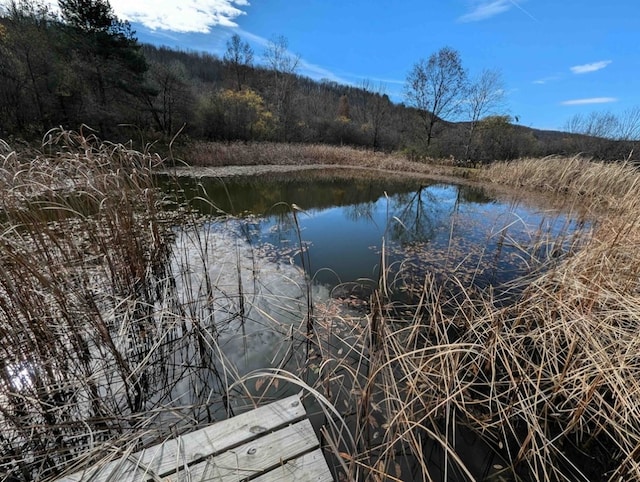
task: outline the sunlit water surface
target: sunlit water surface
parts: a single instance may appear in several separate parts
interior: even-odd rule
[[[354,283],[369,285],[377,283],[382,263],[393,273],[411,274],[416,280],[429,271],[445,272],[480,288],[500,285],[528,272],[542,261],[558,257],[568,248],[572,233],[585,227],[584,223],[560,211],[496,199],[488,195],[482,188],[400,178],[386,179],[323,177],[306,179],[299,173],[290,180],[285,176],[220,179],[204,178],[181,178],[180,184],[185,194],[202,214],[211,215],[214,224],[222,213],[233,214],[236,235],[254,247],[259,247],[264,255],[275,261],[287,260],[304,269],[315,283],[338,289],[335,293],[343,293],[342,285]]]

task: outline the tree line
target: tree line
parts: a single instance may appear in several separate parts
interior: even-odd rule
[[[0,135],[36,139],[54,125],[77,129],[84,124],[96,130],[101,137],[117,140],[132,138],[146,142],[170,139],[180,130],[183,141],[192,138],[220,141],[255,140],[340,144],[404,152],[413,157],[451,157],[462,160],[479,161],[582,151],[602,158],[623,152],[637,140],[640,114],[616,122],[627,130],[624,138],[602,127],[608,123],[604,118],[575,118],[564,133],[539,131],[520,126],[507,112],[502,78],[498,70],[487,70],[470,77],[457,51],[447,46],[425,59],[418,60],[407,76],[403,103],[393,103],[384,86],[367,80],[354,87],[327,80],[315,81],[299,74],[300,57],[292,52],[285,37],[273,37],[263,52],[257,53],[237,34],[229,39],[223,57],[140,44],[129,24],[116,16],[107,0],[59,0],[59,13],[34,0],[12,0],[0,15]]]

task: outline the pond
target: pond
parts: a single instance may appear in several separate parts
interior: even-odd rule
[[[417,281],[428,272],[444,274],[481,288],[502,285],[519,277],[571,248],[572,235],[586,227],[585,222],[568,216],[561,211],[497,199],[478,186],[446,184],[425,179],[396,176],[386,178],[329,171],[233,178],[178,178],[180,187],[195,209],[221,223],[223,213],[235,216],[236,235],[261,250],[261,254],[277,261],[287,259],[305,270],[314,283],[326,286],[337,296],[355,288],[376,286],[383,265],[405,282],[409,277]],[[356,289],[363,296],[369,291]]]
[[[7,246],[20,248],[6,251],[4,296],[6,300],[16,285],[25,288],[10,300],[16,307],[3,326],[11,328],[18,351],[5,364],[5,379],[0,404],[12,404],[14,416],[1,419],[9,459],[15,446],[39,455],[58,442],[45,427],[55,410],[65,431],[65,450],[45,457],[53,474],[73,456],[93,444],[93,434],[103,430],[100,441],[110,441],[138,426],[145,429],[137,444],[150,444],[233,414],[234,410],[294,392],[326,389],[352,429],[358,422],[353,415],[363,406],[358,398],[376,354],[369,333],[372,307],[367,304],[375,287],[381,286],[393,301],[411,301],[427,277],[445,284],[503,291],[505,303],[517,290],[511,282],[532,271],[546,269],[572,249],[589,223],[546,205],[517,202],[475,186],[449,184],[421,178],[341,170],[229,178],[164,177],[160,185],[177,203],[160,213],[152,183],[131,187],[127,196],[119,196],[125,176],[106,188],[104,198],[82,210],[84,197],[37,199],[33,225],[19,224],[5,230]],[[422,322],[429,317],[426,309],[416,313],[417,347],[431,342]],[[38,439],[24,421],[22,406],[33,401],[33,423],[44,429]],[[23,469],[37,473],[44,461],[24,457]],[[114,427],[103,427],[104,413],[110,414]],[[486,455],[474,442],[471,452]],[[403,327],[406,317],[389,322]],[[86,432],[87,419],[97,429]],[[51,341],[44,352],[40,340]],[[377,405],[381,393],[371,393]]]
[[[343,407],[353,402],[351,395],[369,368],[365,325],[373,308],[367,303],[374,288],[383,284],[387,293],[403,310],[420,296],[426,276],[451,289],[455,299],[455,289],[493,290],[495,303],[508,303],[524,288],[523,276],[548,269],[576,248],[590,224],[583,219],[549,205],[515,200],[507,195],[495,195],[477,185],[448,184],[423,178],[350,173],[343,171],[315,171],[228,178],[184,177],[162,179],[163,188],[183,199],[202,216],[197,242],[185,241],[184,233],[176,238],[176,251],[189,259],[206,259],[201,270],[192,265],[174,268],[174,272],[189,273],[178,285],[179,290],[205,285],[201,273],[208,272],[215,281],[214,306],[210,313],[197,313],[197,319],[215,318],[219,346],[236,378],[261,370],[264,374],[275,367],[312,376],[305,380],[313,385],[320,370],[305,342],[305,325],[311,316],[310,299],[318,306],[340,306],[336,311],[329,311],[327,330],[320,324],[320,345],[326,342],[323,354],[325,364],[336,363],[334,382],[327,389]],[[467,466],[475,466],[478,478],[503,463],[488,445],[462,424],[455,429],[461,436],[455,447]],[[447,479],[439,469],[444,456],[438,443],[430,440],[423,442],[434,480],[469,480],[462,476]],[[264,389],[270,376],[265,375],[245,388],[253,397],[280,397],[300,390],[298,385],[289,386],[289,391]],[[416,459],[404,460],[403,471],[416,470]],[[357,421],[350,415],[346,423],[356,427]],[[185,298],[198,299],[201,289]],[[314,419],[317,429],[325,422]],[[417,311],[407,310],[409,320]],[[320,410],[311,402],[310,410]]]

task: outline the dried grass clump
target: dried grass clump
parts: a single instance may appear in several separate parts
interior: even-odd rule
[[[247,398],[244,391],[230,389],[255,353],[246,351],[251,342],[268,346],[269,360],[278,365],[300,357],[298,327],[306,331],[312,308],[309,285],[296,267],[263,264],[250,245],[237,237],[231,223],[205,221],[188,207],[165,209],[166,200],[154,183],[154,168],[162,162],[157,156],[69,131],[55,130],[48,133],[40,151],[16,152],[0,142],[0,359],[0,479],[14,481],[49,480],[116,459],[231,414]]]
[[[566,191],[589,189],[594,207],[614,206],[583,241],[580,249],[533,280],[529,279],[518,300],[506,307],[494,301],[491,290],[481,293],[464,284],[455,299],[450,299],[434,276],[427,276],[423,285],[411,287],[418,301],[412,305],[398,305],[387,298],[388,282],[382,278],[364,323],[356,317],[336,316],[328,319],[318,384],[347,415],[358,449],[347,453],[347,440],[342,433],[333,434],[333,445],[345,447],[338,450],[346,479],[373,480],[606,480],[615,481],[640,480],[640,251],[640,204],[634,190],[640,181],[640,175],[625,165],[594,165],[576,161],[576,177],[583,169],[587,172],[577,184],[570,181]],[[550,161],[549,183],[562,189],[554,178],[558,166]],[[602,187],[598,189],[594,173],[602,176]],[[524,172],[531,167],[530,161],[523,161]],[[519,164],[508,166],[515,174]],[[545,179],[538,165],[537,175]],[[559,176],[567,181],[567,172]]]
[[[150,171],[159,161],[156,157],[131,150],[125,146],[106,143],[76,133],[56,130],[50,132],[40,152],[13,152],[4,143],[0,166],[0,283],[0,471],[12,480],[47,479],[75,456],[116,435],[129,433],[133,422],[124,416],[139,411],[142,401],[143,374],[135,370],[144,355],[141,347],[151,342],[153,329],[148,317],[163,279],[167,246],[159,212],[160,201],[152,187]],[[125,347],[121,340],[128,335],[132,343]]]
[[[262,142],[251,142],[247,143],[239,142],[228,143],[216,142],[194,142],[185,155],[185,159],[188,165],[205,167],[259,165],[324,165],[379,169],[424,174],[451,174],[452,168],[443,166],[432,160],[428,162],[416,162],[408,160],[405,156],[343,146],[334,146],[322,144],[305,144]]]
[[[524,159],[511,162],[502,162],[494,163],[480,170],[478,176],[482,179],[519,188],[564,194],[571,196],[579,196],[592,203],[605,204],[611,208],[624,201],[629,196],[635,196],[640,183],[637,166],[628,161],[620,162],[607,162],[595,161],[579,156],[569,158],[565,157],[552,156],[541,159]]]

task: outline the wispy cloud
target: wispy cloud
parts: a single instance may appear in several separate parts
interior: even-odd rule
[[[458,18],[459,22],[473,22],[487,19],[504,12],[508,11],[512,6],[508,0],[492,0],[494,1],[476,3],[475,7],[468,13]]]
[[[603,69],[613,62],[610,60],[605,60],[586,64],[578,65],[570,67],[571,72],[575,74],[583,74],[597,71]]]
[[[245,14],[244,8],[250,5],[248,0],[184,0],[180,1],[170,0],[111,0],[110,3],[116,15],[126,20],[139,23],[152,30],[163,30],[184,33],[191,32],[208,33],[213,26],[237,27],[235,19]],[[45,0],[52,8],[57,9],[57,0]]]
[[[532,81],[533,84],[542,85],[558,80],[560,80],[561,76],[557,75],[553,75]]]
[[[310,62],[300,57],[298,64],[299,69],[302,74],[310,77],[316,80],[326,79],[340,83],[349,85],[353,83],[336,74],[331,70]],[[249,42],[255,47],[266,49],[269,45],[271,40],[236,27],[233,31]],[[287,51],[287,54],[293,57],[299,57],[299,55],[291,51]],[[257,52],[259,59],[263,57],[264,52]]]
[[[593,98],[589,98],[577,99],[569,100],[561,102],[561,105],[578,105],[599,104],[616,102],[619,99],[612,97],[595,97]]]
[[[464,22],[470,22],[481,21],[495,16],[505,12],[514,7],[520,10],[535,21],[537,19],[521,6],[518,0],[472,0],[472,10],[459,17],[457,21]]]
[[[300,70],[302,74],[310,77],[316,80],[328,80],[347,85],[353,85],[352,82],[337,75],[332,71],[320,66],[309,62],[303,59],[301,59],[299,63]]]

